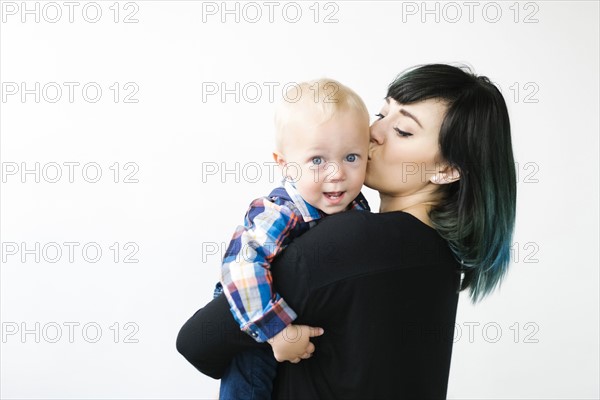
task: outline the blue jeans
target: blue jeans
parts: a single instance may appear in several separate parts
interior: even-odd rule
[[[274,381],[276,375],[277,363],[269,347],[248,350],[237,355],[233,360],[221,379],[220,392],[219,400],[270,400]],[[217,283],[214,293],[214,297],[218,297],[223,291],[222,285]]]

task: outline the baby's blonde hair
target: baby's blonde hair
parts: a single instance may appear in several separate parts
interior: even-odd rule
[[[293,122],[322,124],[333,117],[335,113],[342,111],[354,111],[362,116],[368,125],[369,119],[368,111],[363,101],[358,94],[348,87],[333,79],[324,78],[315,80],[307,81],[291,85],[284,95],[283,99],[277,105],[275,111],[275,134],[276,150],[282,151],[284,140],[289,127]]]

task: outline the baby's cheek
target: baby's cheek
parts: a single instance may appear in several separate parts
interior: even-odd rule
[[[356,180],[361,181],[361,182],[365,180],[366,173],[367,169],[367,163],[365,163],[361,165],[357,167],[357,168],[354,175]]]
[[[316,180],[317,181],[319,174],[319,169],[316,167],[310,167],[306,168],[303,168],[302,173],[302,179],[306,186],[313,184]]]
[[[320,185],[317,179],[317,174],[313,171],[309,170],[303,172],[302,178],[298,181],[296,185],[302,196],[307,200],[313,200],[319,197],[320,193]]]

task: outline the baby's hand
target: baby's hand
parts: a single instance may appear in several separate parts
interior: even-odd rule
[[[310,338],[322,335],[324,332],[322,328],[306,326],[307,325],[290,325],[268,341],[272,347],[274,355],[277,361],[281,362],[285,361],[289,361],[293,363],[297,363],[304,359],[310,358],[315,349],[314,343],[310,342]]]

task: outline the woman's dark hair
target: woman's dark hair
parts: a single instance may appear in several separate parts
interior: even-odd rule
[[[443,64],[432,64],[415,67],[400,74],[389,87],[387,96],[402,104],[408,104],[430,99],[438,99],[447,104],[447,111],[442,124],[439,137],[440,152],[444,162],[458,170],[461,176],[458,181],[440,186],[442,200],[429,213],[433,225],[442,237],[447,240],[451,249],[462,265],[463,278],[461,290],[469,288],[472,301],[477,302],[489,294],[499,285],[506,273],[510,260],[510,250],[515,220],[516,198],[516,175],[512,149],[509,118],[505,101],[498,88],[485,76],[477,76],[466,66],[457,67]]]

